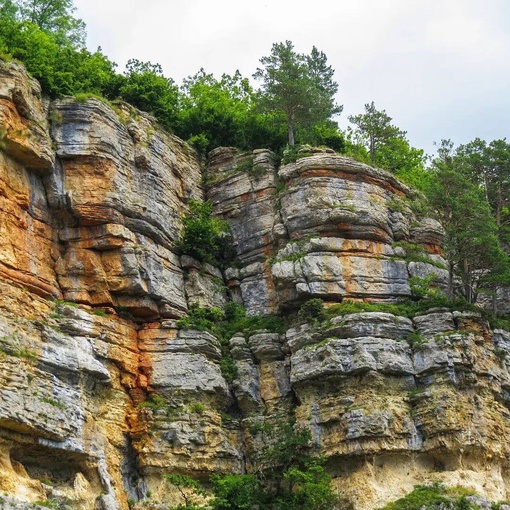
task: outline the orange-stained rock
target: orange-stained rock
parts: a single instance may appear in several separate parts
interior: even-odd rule
[[[48,130],[48,124],[46,112],[41,100],[41,88],[38,82],[29,76],[23,66],[13,61],[9,62],[0,61],[0,141],[2,150],[25,167],[44,172],[50,171],[54,163],[55,158]]]
[[[32,177],[29,171],[9,157],[4,153],[0,153],[0,275],[29,288],[40,295],[57,297],[61,294],[54,270],[55,259],[59,256],[58,237],[53,225],[48,224],[48,216],[40,215],[38,209],[46,200],[42,179],[38,176]]]

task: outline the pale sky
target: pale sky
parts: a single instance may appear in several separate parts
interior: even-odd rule
[[[509,136],[510,94],[510,0],[504,0],[301,0],[261,0],[257,3],[238,0],[75,0],[76,16],[87,22],[88,48],[94,51],[99,45],[110,59],[118,63],[120,72],[129,58],[160,63],[166,75],[178,82],[202,68],[218,77],[223,73],[233,74],[237,70],[251,79],[262,56],[269,54],[273,43],[291,40],[298,52],[309,53],[313,45],[326,54],[339,86],[337,102],[344,105],[344,111],[337,120],[342,128],[348,125],[347,115],[363,113],[365,103],[373,101],[378,109],[385,109],[399,128],[405,130],[412,145],[432,153],[434,141],[450,137],[457,145],[479,137],[488,141]]]

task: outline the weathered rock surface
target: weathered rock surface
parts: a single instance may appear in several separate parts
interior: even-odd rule
[[[276,179],[274,157],[269,150],[257,150],[250,154],[241,155],[234,149],[219,148],[211,152],[207,175],[215,177],[208,187],[207,197],[212,203],[216,214],[229,222],[234,237],[237,256],[242,265],[241,270],[232,269],[226,273],[227,282],[234,296],[244,304],[250,314],[260,314],[275,313],[277,306],[273,280],[271,276],[269,256],[275,243],[275,226],[280,223],[278,213],[275,208],[276,200]]]
[[[431,272],[427,267],[433,267],[440,283],[446,282],[446,272],[434,266],[445,262],[437,255],[442,236],[441,226],[429,218],[416,218],[409,205],[415,196],[412,191],[386,172],[372,168],[344,157],[330,154],[318,154],[281,167],[279,175],[286,187],[280,196],[282,221],[288,234],[289,243],[277,252],[272,270],[281,305],[291,304],[309,297],[321,297],[327,300],[339,301],[345,298],[355,299],[392,300],[410,295],[409,277],[422,277]],[[416,268],[402,248],[397,249],[395,243],[402,241],[414,244],[422,253],[423,267]],[[407,209],[405,216],[398,212]]]
[[[267,443],[266,431],[292,420],[311,431],[310,453],[322,455],[345,504],[356,509],[372,509],[405,494],[417,484],[436,481],[469,487],[494,501],[509,499],[510,332],[491,329],[478,314],[435,309],[411,318],[378,312],[349,314],[320,323],[292,326],[284,333],[238,331],[230,340],[202,331],[179,329],[177,322],[195,302],[205,308],[222,308],[232,300],[244,305],[250,315],[293,312],[308,298],[319,297],[330,303],[346,300],[394,302],[411,295],[412,282],[434,278],[439,289],[448,282],[440,247],[444,231],[437,222],[412,211],[417,194],[389,174],[324,150],[277,169],[274,156],[268,149],[246,154],[224,147],[211,152],[205,177],[207,192],[200,186],[202,161],[186,143],[162,131],[152,118],[122,104],[114,108],[94,99],[79,103],[67,97],[51,103],[40,98],[40,88],[17,63],[0,63],[0,117],[2,122],[0,160],[0,482],[0,508],[37,508],[37,500],[81,509],[127,510],[128,498],[143,505],[176,505],[184,501],[163,476],[176,471],[207,482],[210,474],[251,471]],[[193,259],[176,249],[189,199],[211,199],[215,214],[230,223],[237,258],[224,271]]]

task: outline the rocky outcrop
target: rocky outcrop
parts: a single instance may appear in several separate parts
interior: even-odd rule
[[[236,446],[237,435],[221,427],[220,409],[229,407],[231,397],[219,367],[220,352],[217,341],[204,333],[188,336],[164,320],[184,316],[189,303],[223,307],[227,296],[220,271],[181,255],[175,247],[188,199],[202,199],[199,158],[184,142],[162,131],[150,117],[122,104],[114,108],[94,98],[81,103],[69,98],[50,103],[41,101],[39,85],[16,63],[0,63],[0,85],[2,125],[2,143],[0,171],[0,361],[2,368],[0,379],[0,491],[31,502],[64,499],[83,508],[126,508],[128,496],[138,500],[152,487],[163,480],[162,474],[173,468],[195,473],[217,464],[219,457],[225,457],[223,469],[242,469],[242,458]],[[169,449],[175,448],[174,462],[168,463],[153,433],[172,434],[151,409],[138,406],[159,396],[169,399],[209,399],[207,413],[199,425],[183,407],[181,424],[174,423],[175,446],[165,438]],[[200,451],[204,458],[202,466],[189,460]]]
[[[344,503],[353,508],[372,509],[411,490],[415,484],[434,481],[470,487],[493,500],[508,499],[509,367],[510,333],[491,329],[478,314],[435,309],[415,315],[381,312],[350,313],[312,324],[295,324],[277,333],[265,329],[236,331],[231,338],[213,334],[198,320],[198,330],[180,328],[178,321],[192,308],[224,308],[230,300],[243,305],[250,316],[277,313],[290,318],[306,299],[321,297],[328,306],[346,300],[394,304],[427,283],[440,288],[447,282],[441,250],[442,227],[414,206],[422,198],[389,174],[324,150],[280,166],[268,149],[244,153],[227,147],[212,151],[202,182],[203,162],[186,143],[160,129],[154,119],[124,104],[110,105],[96,99],[79,102],[69,97],[52,102],[41,98],[39,85],[16,63],[0,63],[0,419],[0,487],[2,508],[23,508],[38,501],[82,509],[126,510],[129,505],[176,505],[183,500],[164,475],[179,472],[207,483],[211,474],[253,471],[268,441],[267,432],[293,421],[311,431],[310,454],[323,456]],[[216,214],[230,224],[236,257],[222,270],[180,252],[178,242],[189,200],[209,198]]]
[[[285,186],[280,196],[282,221],[288,234],[288,242],[275,255],[272,273],[282,306],[289,306],[310,297],[321,297],[328,301],[340,301],[345,298],[377,301],[394,299],[411,296],[410,277],[426,275],[433,269],[441,283],[446,282],[446,271],[437,266],[444,266],[444,260],[439,256],[442,230],[438,223],[428,218],[417,217],[412,211],[412,200],[420,197],[389,174],[345,157],[326,153],[300,158],[297,162],[280,167],[279,176]],[[421,252],[421,266],[416,267],[410,255],[401,245],[403,241]]]
[[[273,250],[275,241],[281,233],[282,227],[276,207],[277,198],[276,193],[277,177],[276,179],[274,156],[269,150],[257,150],[250,154],[239,154],[235,148],[220,148],[212,151],[207,171],[209,178],[207,197],[212,203],[216,214],[229,222],[235,242],[235,246],[240,267],[229,268],[225,273],[226,280],[234,298],[243,303],[250,314],[266,314],[276,312],[278,307],[273,280],[271,276],[269,257]]]
[[[271,154],[267,151],[254,151],[253,155],[238,154],[234,149],[219,149],[212,152],[208,173],[215,176],[208,189],[208,197],[214,205],[216,214],[230,222],[242,269],[231,268],[226,273],[230,288],[253,314],[274,312],[280,309],[294,308],[307,299],[315,297],[338,302],[343,299],[389,301],[411,296],[410,279],[434,274],[439,288],[447,285],[446,263],[439,253],[444,230],[435,220],[413,213],[413,201],[421,199],[417,193],[401,183],[388,173],[328,152],[320,152],[283,166],[276,172]]]
[[[186,200],[201,197],[201,190],[194,184],[200,181],[200,169],[196,156],[184,143],[158,129],[153,120],[121,104],[117,112],[96,99],[81,103],[68,99],[52,103],[51,113],[59,120],[51,125],[60,167],[53,175],[54,206],[65,207],[71,218],[68,225],[61,229],[59,235],[66,250],[56,262],[56,271],[65,299],[95,305],[120,306],[137,315],[172,317],[181,316],[187,307],[184,288],[183,271],[173,247],[181,229],[179,220],[186,208]]]

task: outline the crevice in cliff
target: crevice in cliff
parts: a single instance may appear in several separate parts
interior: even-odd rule
[[[120,467],[124,489],[128,498],[137,501],[144,500],[147,496],[148,488],[141,474],[138,451],[133,447],[132,439],[129,435],[125,434],[125,444]]]

